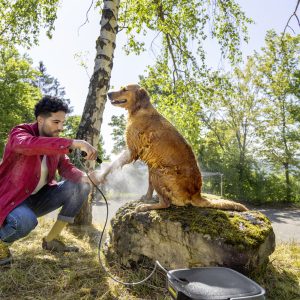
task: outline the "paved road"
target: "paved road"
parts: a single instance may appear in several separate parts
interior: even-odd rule
[[[259,208],[255,208],[265,214],[271,221],[275,234],[277,242],[284,241],[284,242],[295,241],[300,243],[300,209],[281,209]],[[94,222],[103,225],[105,220],[106,213],[106,209],[103,199],[101,201],[93,205],[93,218]],[[109,221],[114,214],[115,214],[119,207],[126,203],[128,199],[121,198],[123,199],[108,200],[109,204]],[[137,200],[140,197],[136,197]],[[131,200],[133,200],[131,196]]]
[[[275,234],[277,242],[282,241],[288,242],[289,241],[295,241],[300,243],[300,209],[293,209],[287,208],[289,209],[258,209],[263,213],[271,220],[272,224]]]

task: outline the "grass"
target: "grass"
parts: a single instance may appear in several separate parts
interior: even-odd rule
[[[64,231],[64,239],[70,244],[75,244],[82,249],[79,253],[54,254],[46,252],[41,248],[41,239],[48,231],[53,223],[42,218],[39,226],[27,237],[15,243],[11,248],[15,261],[12,267],[0,268],[0,299],[53,299],[57,300],[80,299],[103,299],[107,300],[114,299],[127,299],[131,300],[144,299],[171,300],[165,288],[165,275],[159,271],[148,281],[144,284],[132,287],[127,287],[116,283],[104,273],[97,260],[97,241],[99,237],[99,227],[84,227],[80,229],[69,229]],[[267,290],[267,300],[300,300],[300,245],[294,242],[286,244],[280,244],[270,258],[270,264],[250,276]],[[151,269],[141,266],[134,270],[127,270],[115,264],[110,270],[120,281],[139,281],[150,273]]]
[[[271,255],[270,259],[270,263],[261,270],[252,275],[251,277],[267,290],[267,299],[277,300],[281,299],[290,300],[300,300],[300,244],[295,242],[291,242],[287,244],[279,244],[276,248],[275,252]]]

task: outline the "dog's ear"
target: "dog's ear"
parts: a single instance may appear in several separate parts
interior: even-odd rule
[[[149,105],[150,101],[150,97],[147,91],[143,88],[139,88],[135,93],[136,100],[135,103],[136,105],[135,110],[142,109],[140,108],[145,108]]]

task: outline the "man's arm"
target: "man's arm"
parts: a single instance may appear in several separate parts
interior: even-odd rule
[[[86,173],[81,171],[73,165],[67,155],[63,155],[60,159],[58,168],[59,174],[65,178],[69,179],[72,181],[76,182],[91,183],[90,179],[88,178],[90,177],[92,181],[96,184],[98,184],[98,182],[95,176],[97,172],[93,172],[89,173],[89,177],[88,177]],[[78,149],[81,151],[85,152],[87,155],[83,157],[88,160],[96,160],[97,158],[97,150],[87,142],[83,140],[73,140],[72,145],[71,143],[70,149]]]
[[[36,136],[31,133],[26,127],[18,126],[11,130],[8,143],[11,151],[23,154],[24,155],[47,155],[68,154],[70,151],[70,149],[79,149],[87,153],[85,159],[90,160],[95,160],[97,157],[97,150],[91,145],[87,142],[83,140],[77,140],[68,138],[54,137],[46,137]]]
[[[70,146],[71,146],[73,141],[72,139],[55,137],[45,137],[35,136],[25,128],[21,126],[18,126],[11,130],[7,146],[10,148],[10,151],[18,153],[25,155],[46,155],[65,154],[69,153]]]

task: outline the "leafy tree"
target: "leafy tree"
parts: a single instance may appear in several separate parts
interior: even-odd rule
[[[41,95],[40,90],[31,84],[32,81],[36,80],[38,73],[32,66],[31,60],[25,56],[21,56],[15,48],[11,47],[7,47],[6,49],[0,48],[0,126],[1,130],[0,137],[0,155],[2,156],[3,149],[7,135],[12,127],[18,124],[26,122],[31,122],[34,120],[33,109],[36,102],[40,99]]]
[[[38,75],[36,79],[32,84],[40,89],[43,96],[46,95],[54,96],[59,98],[66,102],[69,106],[70,110],[71,113],[73,109],[70,105],[70,99],[65,97],[67,96],[66,95],[65,88],[61,86],[61,85],[57,78],[54,77],[47,73],[47,70],[43,62],[39,62],[38,69]],[[74,137],[77,135],[75,134],[72,136]],[[76,128],[78,129],[78,124]]]
[[[101,158],[102,161],[109,160],[110,158],[110,157],[106,152],[104,146],[104,142],[102,134],[101,133],[98,146],[97,150],[98,148],[98,157]]]
[[[65,137],[74,138],[76,135],[78,128],[80,122],[81,116],[75,115],[69,115],[71,116],[67,116],[64,126],[64,130],[61,135],[61,136]]]
[[[291,175],[299,174],[300,140],[299,114],[300,109],[299,86],[299,71],[300,59],[299,55],[300,45],[300,35],[293,37],[289,35],[279,36],[273,31],[269,31],[266,36],[266,46],[262,49],[262,53],[256,53],[256,62],[259,72],[257,82],[261,92],[265,97],[265,103],[258,133],[261,138],[261,154],[263,158],[267,160],[275,171],[279,172],[283,169],[285,177],[285,200],[289,202],[297,197],[293,193],[292,180]]]
[[[233,62],[239,59],[239,47],[242,39],[247,40],[247,24],[252,22],[244,13],[236,2],[232,0],[226,1],[221,0],[213,1],[199,1],[195,0],[185,1],[175,1],[171,0],[163,1],[158,0],[154,1],[142,0],[127,0],[121,2],[120,13],[120,27],[125,28],[128,38],[128,42],[125,48],[128,52],[134,52],[139,53],[145,50],[145,45],[141,37],[142,35],[146,36],[151,31],[160,37],[161,49],[157,50],[163,53],[159,60],[165,60],[165,66],[170,62],[170,67],[174,73],[175,80],[181,77],[183,73],[188,77],[187,71],[199,71],[199,58],[204,62],[205,55],[204,46],[204,42],[208,35],[216,39],[220,46],[222,53],[226,56]],[[191,43],[197,46],[193,49]]]
[[[224,172],[225,188],[228,197],[241,198],[258,202],[265,201],[294,201],[299,200],[299,185],[297,188],[297,178],[299,178],[299,159],[300,155],[299,134],[299,79],[299,37],[292,38],[288,36],[283,40],[273,32],[268,32],[266,39],[266,46],[261,53],[249,58],[246,67],[242,70],[236,68],[234,73],[221,76],[217,73],[207,90],[207,97],[204,103],[200,116],[205,127],[200,158],[201,164],[205,170]]]
[[[0,46],[14,45],[16,44],[28,47],[38,43],[38,39],[41,28],[44,28],[49,38],[54,28],[54,23],[56,16],[59,0],[18,0],[14,1],[8,0],[0,0],[0,10],[1,14],[0,23]]]
[[[125,115],[123,114],[119,116],[112,115],[111,121],[108,125],[112,127],[113,128],[112,137],[113,142],[114,140],[114,145],[112,151],[112,153],[117,154],[121,152],[126,147],[125,136],[126,122]]]
[[[226,189],[235,197],[245,199],[249,199],[249,193],[253,179],[253,169],[255,169],[255,158],[254,160],[255,149],[254,145],[257,139],[255,130],[256,128],[261,108],[261,99],[257,94],[257,88],[253,82],[256,72],[256,67],[253,59],[249,58],[247,63],[244,69],[235,68],[232,74],[221,75],[216,72],[211,75],[210,84],[203,109],[199,114],[205,128],[204,141],[200,157],[202,166],[207,170],[212,171],[217,170],[225,174],[225,179],[229,179],[231,185]]]
[[[39,74],[38,78],[37,79],[34,83],[41,91],[43,95],[48,95],[55,96],[61,99],[62,99],[68,103],[70,103],[70,99],[65,98],[66,95],[65,88],[61,86],[61,85],[57,78],[55,78],[47,73],[47,70],[43,62],[39,62],[38,68]]]

